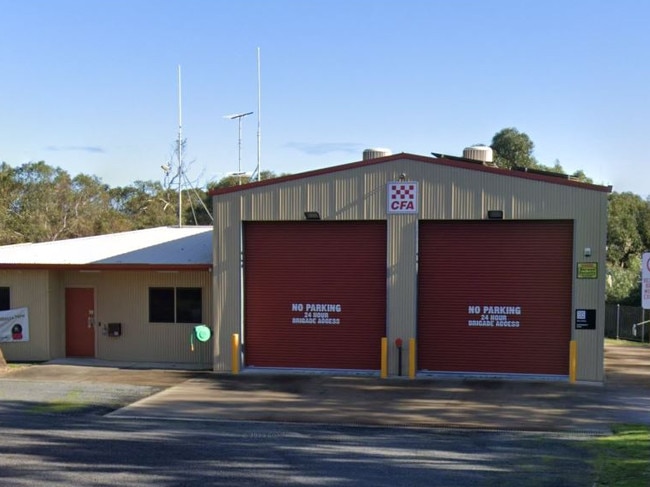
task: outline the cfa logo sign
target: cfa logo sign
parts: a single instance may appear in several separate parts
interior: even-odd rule
[[[399,182],[389,182],[387,188],[387,214],[411,214],[418,213],[418,183],[413,181],[407,182],[397,181]]]

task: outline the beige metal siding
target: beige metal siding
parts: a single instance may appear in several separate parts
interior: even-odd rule
[[[198,344],[194,352],[190,351],[190,337],[195,324],[176,324],[148,323],[148,291],[150,287],[200,287],[203,291],[203,307],[202,311],[204,323],[210,324],[212,315],[211,298],[211,277],[209,272],[177,272],[113,271],[91,272],[67,271],[64,275],[62,291],[67,287],[91,287],[95,290],[96,348],[96,358],[120,361],[149,362],[168,362],[203,364],[208,368],[212,361],[212,341]],[[107,324],[112,322],[122,323],[122,336],[118,337],[107,336]],[[60,321],[65,322],[64,313],[59,316]]]
[[[62,286],[62,271],[48,271],[48,296],[49,308],[48,312],[49,318],[49,323],[50,359],[56,358],[65,357],[66,353],[66,337],[65,333],[66,331],[65,322],[60,319],[60,315],[65,315],[65,304],[62,298],[64,292]]]
[[[607,193],[599,191],[510,176],[498,173],[430,163],[405,158],[372,165],[245,189],[240,192],[214,196],[213,206],[215,214],[214,259],[215,330],[219,330],[218,348],[214,357],[214,370],[230,370],[230,337],[233,332],[241,333],[241,221],[303,220],[305,210],[317,210],[323,220],[352,220],[389,219],[387,262],[388,274],[388,335],[393,341],[398,335],[405,339],[415,331],[415,300],[418,293],[414,292],[415,246],[417,239],[417,220],[455,219],[460,220],[486,219],[488,210],[503,210],[505,219],[571,219],[575,221],[575,267],[585,246],[593,249],[590,261],[599,262],[600,274],[597,280],[574,280],[574,308],[597,309],[597,331],[586,330],[572,333],[578,344],[578,380],[603,380],[602,363],[602,347],[604,328],[605,239]],[[407,180],[419,182],[419,216],[395,215],[388,217],[386,211],[386,184],[397,179],[403,173]],[[391,350],[391,370],[395,370],[394,354]]]
[[[50,331],[48,289],[49,284],[48,271],[30,270],[0,270],[0,286],[10,288],[10,303],[12,308],[19,308],[24,307],[28,308],[29,320],[29,341],[25,342],[5,343],[0,344],[6,360],[11,361],[41,361],[50,359]]]
[[[390,371],[391,375],[397,374],[398,366],[398,350],[395,345],[395,339],[401,338],[403,342],[402,374],[407,376],[408,370],[408,347],[410,338],[417,338],[417,304],[414,298],[417,294],[417,267],[416,263],[417,241],[417,230],[418,222],[417,215],[391,215],[388,219],[388,231],[387,252],[388,262],[387,269],[388,273],[387,288],[387,331]]]
[[[213,369],[217,371],[230,370],[232,361],[231,338],[234,333],[244,336],[241,329],[242,317],[242,305],[241,254],[241,222],[240,197],[236,194],[229,194],[228,199],[217,205],[213,205],[213,211],[215,222],[215,228],[213,238],[213,275],[214,331],[214,341],[215,347],[213,361]],[[257,211],[265,211],[262,205]],[[271,208],[271,201],[266,202]],[[260,200],[255,198],[256,202]]]
[[[604,341],[605,311],[604,298],[605,294],[606,266],[607,202],[606,197],[596,198],[594,194],[584,191],[581,198],[574,198],[575,210],[584,216],[575,222],[574,259],[575,257],[574,278],[577,272],[577,262],[594,262],[598,264],[598,279],[574,279],[575,284],[573,293],[574,309],[596,309],[596,330],[573,330],[573,338],[577,343],[578,362],[577,367],[577,380],[602,382],[605,378],[604,371]],[[591,251],[591,257],[585,257],[583,251],[588,247]]]

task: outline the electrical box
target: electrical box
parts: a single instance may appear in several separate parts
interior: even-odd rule
[[[107,324],[108,330],[108,336],[114,337],[118,337],[122,335],[122,323],[109,323]]]

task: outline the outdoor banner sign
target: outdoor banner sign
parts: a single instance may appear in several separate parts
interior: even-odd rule
[[[24,342],[29,341],[29,331],[28,308],[18,308],[4,311],[0,311],[0,342]]]
[[[650,309],[650,253],[644,253],[642,259],[642,309]]]

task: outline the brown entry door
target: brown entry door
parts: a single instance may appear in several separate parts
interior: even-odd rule
[[[73,357],[94,357],[95,353],[94,310],[94,290],[91,288],[66,288],[65,300],[66,316],[66,356]]]

